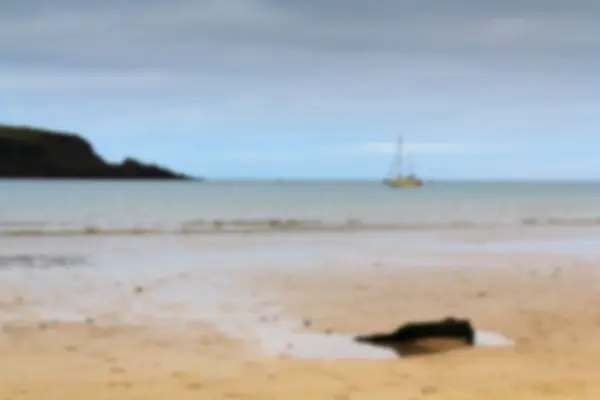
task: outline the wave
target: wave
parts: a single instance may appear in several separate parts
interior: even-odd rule
[[[70,267],[88,265],[89,261],[86,257],[75,255],[68,255],[60,254],[56,255],[44,254],[4,254],[0,256],[0,269],[6,268],[19,267],[38,269],[46,269],[54,267]]]
[[[36,227],[18,223],[4,224],[0,223],[0,236],[24,237],[47,236],[101,236],[186,235],[215,234],[242,234],[288,232],[358,232],[381,231],[408,231],[431,230],[504,228],[509,227],[587,227],[600,226],[600,217],[588,218],[526,218],[512,222],[451,221],[447,222],[396,223],[383,223],[367,222],[356,219],[349,219],[339,223],[316,220],[284,219],[246,219],[224,220],[199,220],[189,221],[173,228],[133,227],[109,227],[89,226],[65,228],[64,226],[40,225]]]

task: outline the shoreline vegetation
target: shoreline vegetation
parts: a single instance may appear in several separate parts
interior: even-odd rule
[[[92,180],[105,179],[198,181],[203,179],[197,178],[173,171],[162,166],[142,162],[136,159],[128,157],[120,163],[111,163],[106,161],[98,154],[89,142],[77,134],[63,131],[59,131],[27,126],[19,126],[0,124],[0,179],[81,179]]]

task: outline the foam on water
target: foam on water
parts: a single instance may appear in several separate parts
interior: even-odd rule
[[[92,319],[98,324],[111,323],[150,324],[172,329],[198,321],[207,321],[224,333],[238,339],[251,342],[268,355],[315,359],[390,359],[399,356],[393,351],[355,342],[352,336],[333,333],[329,334],[303,331],[301,321],[291,318],[268,293],[254,293],[237,278],[245,274],[279,268],[301,267],[315,273],[322,267],[315,261],[339,256],[339,251],[328,245],[323,248],[312,246],[306,249],[284,247],[286,255],[293,254],[293,260],[286,262],[281,251],[266,251],[264,243],[252,250],[231,252],[188,249],[149,238],[127,242],[117,239],[109,241],[100,238],[84,242],[68,238],[39,244],[35,250],[57,254],[75,245],[80,254],[89,256],[90,264],[80,268],[23,269],[11,268],[0,270],[0,278],[12,292],[3,295],[24,297],[25,302],[22,307],[0,309],[0,320],[9,321],[21,318],[33,320],[80,322]],[[514,344],[509,340],[494,332],[477,331],[476,346],[504,346]],[[331,263],[349,268],[369,266],[368,257],[357,252],[353,265],[345,249],[341,262]],[[12,251],[24,251],[32,242],[15,242]],[[306,251],[312,252],[317,260],[308,257]],[[100,245],[95,254],[93,242]],[[144,289],[138,292],[134,289],[137,285]],[[10,254],[5,248],[2,254]]]
[[[600,255],[600,246],[598,246],[600,239],[596,230],[594,238],[564,238],[557,240],[535,240],[504,243],[500,244],[486,245],[483,249],[488,250],[520,252],[536,252],[555,253],[569,255],[577,254],[580,255]]]
[[[221,331],[237,339],[254,342],[265,353],[272,356],[287,356],[304,359],[327,359],[332,360],[355,359],[393,359],[398,357],[397,353],[390,349],[362,344],[355,341],[354,336],[335,333],[303,332],[301,321],[292,319],[278,306],[264,305],[265,300],[270,300],[267,295],[253,296],[225,279],[214,279],[200,291],[198,284],[192,281],[153,292],[151,297],[167,299],[186,306],[186,314],[190,317],[200,318],[210,322]],[[499,333],[487,331],[476,331],[475,347],[488,347],[511,346],[515,343]],[[227,304],[227,312],[223,311],[223,304]],[[173,313],[167,313],[173,319]]]
[[[354,340],[354,336],[350,335],[303,332],[296,332],[284,324],[274,324],[268,329],[263,329],[258,333],[262,343],[262,347],[268,354],[276,356],[284,355],[296,358],[307,359],[324,359],[333,360],[356,359],[393,359],[403,356],[392,349],[359,343]],[[514,346],[514,342],[499,333],[487,331],[476,331],[475,347],[507,347]]]
[[[512,340],[499,333],[491,331],[476,331],[475,338],[475,346],[480,347],[500,347],[513,346],[517,344]]]
[[[355,342],[352,335],[315,333],[307,332],[300,333],[294,332],[284,326],[272,326],[270,331],[264,331],[261,339],[262,349],[268,354],[274,356],[286,356],[303,359],[322,359],[333,360],[356,359],[370,359],[374,360],[383,359],[393,359],[399,357],[393,350],[386,348],[366,345]]]
[[[595,256],[600,255],[600,246],[597,245],[600,241],[600,230],[589,230],[585,237],[564,237],[557,239],[537,239],[516,240],[500,242],[481,244],[448,243],[440,247],[454,251],[468,252],[473,251],[494,251],[524,253],[549,253],[565,255],[578,255]]]

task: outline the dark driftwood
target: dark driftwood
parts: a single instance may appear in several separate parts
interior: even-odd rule
[[[394,349],[401,355],[407,355],[444,352],[454,348],[474,345],[475,331],[469,320],[465,319],[457,319],[451,317],[438,321],[429,321],[408,323],[391,332],[385,333],[376,333],[367,335],[355,336],[357,342],[379,346],[390,347]]]

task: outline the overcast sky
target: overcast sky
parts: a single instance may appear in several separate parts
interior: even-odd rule
[[[78,131],[87,137],[112,161],[129,154],[191,172],[211,176],[281,177],[378,177],[387,170],[392,140],[403,134],[422,174],[433,178],[525,177],[600,178],[600,135],[600,1],[592,0],[505,0],[501,1],[431,0],[143,0],[22,0],[0,3],[0,122],[34,125]]]

